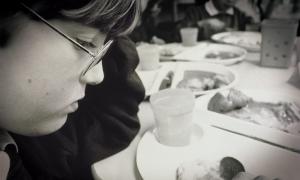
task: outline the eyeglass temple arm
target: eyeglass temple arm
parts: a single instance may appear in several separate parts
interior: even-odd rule
[[[82,73],[83,75],[88,71],[96,64],[101,60],[104,54],[103,52],[106,52],[113,42],[113,40],[109,40],[104,46],[100,52],[98,53],[97,53],[95,60],[90,64],[89,65],[86,70]],[[100,55],[100,57],[97,57],[98,56]]]
[[[74,40],[73,39],[62,32],[57,28],[51,24],[46,20],[42,17],[29,7],[23,3],[20,3],[22,7],[23,7],[31,13],[42,21],[46,24],[52,29],[67,39],[71,42],[73,43],[80,48],[89,54],[94,57],[95,55],[90,51]]]

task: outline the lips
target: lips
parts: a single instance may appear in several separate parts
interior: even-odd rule
[[[81,94],[83,95],[79,96],[79,98],[72,98],[75,99],[72,103],[68,105],[66,109],[67,109],[67,113],[71,113],[76,111],[77,110],[79,106],[78,102],[84,98],[85,96],[85,94]]]
[[[76,102],[78,101],[74,102],[70,105],[68,109],[69,109],[70,112],[75,112],[78,108],[78,102]]]

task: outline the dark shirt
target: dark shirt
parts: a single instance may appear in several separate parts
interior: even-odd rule
[[[103,60],[104,77],[104,81],[100,84],[96,86],[87,86],[86,92],[86,96],[79,104],[79,108],[76,112],[69,115],[66,124],[58,131],[49,135],[38,137],[29,137],[13,134],[12,135],[18,145],[20,154],[25,166],[33,179],[41,180],[68,179],[72,180],[81,179],[87,180],[92,179],[91,168],[92,164],[116,153],[127,147],[137,133],[140,127],[137,115],[139,103],[144,99],[145,90],[140,80],[135,72],[139,59],[135,48],[135,44],[127,38],[121,37],[114,42],[113,46],[107,53]]]
[[[28,172],[23,165],[23,163],[18,153],[18,148],[15,142],[11,136],[5,131],[0,129],[0,151],[3,151],[8,154],[9,160],[7,163],[6,161],[2,162],[0,160],[0,171],[2,170],[1,167],[4,166],[4,167],[9,165],[9,170],[8,174],[6,174],[7,179],[16,179],[30,180],[32,179]]]
[[[11,144],[5,148],[5,152],[8,154],[10,161],[10,166],[9,171],[7,176],[7,180],[32,180],[32,178],[30,174],[29,174],[27,170],[24,166],[22,160],[19,155],[17,151],[15,146]]]

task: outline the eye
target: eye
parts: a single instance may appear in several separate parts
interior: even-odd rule
[[[91,42],[87,41],[77,38],[76,37],[76,41],[81,45],[87,48],[96,48],[96,45]]]

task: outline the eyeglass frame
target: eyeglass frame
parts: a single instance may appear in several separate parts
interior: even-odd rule
[[[87,72],[99,63],[102,59],[113,42],[113,40],[108,40],[101,48],[98,52],[98,53],[95,54],[83,46],[75,40],[66,34],[64,33],[58,28],[53,25],[48,21],[41,16],[34,10],[29,7],[23,3],[20,3],[22,7],[23,7],[33,15],[36,17],[53,30],[65,38],[70,42],[75,45],[82,50],[88,54],[92,57],[91,63],[86,67],[81,74],[81,77],[85,76]]]

